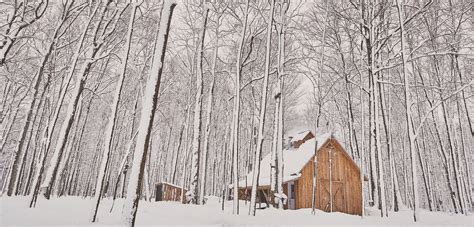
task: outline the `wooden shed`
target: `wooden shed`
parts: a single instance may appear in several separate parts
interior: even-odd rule
[[[185,194],[187,190],[182,188],[182,187],[172,184],[164,182],[161,182],[156,184],[155,189],[155,201],[181,201],[183,204],[184,202],[182,194],[183,192],[185,196]]]
[[[290,138],[290,143],[283,153],[284,166],[283,175],[283,187],[285,195],[287,195],[287,202],[284,209],[292,209],[311,208],[312,206],[314,157],[316,148],[317,162],[316,193],[316,208],[328,212],[340,212],[349,214],[362,215],[362,189],[360,173],[360,169],[347,153],[338,141],[330,134],[317,135],[316,139],[311,131],[304,131]],[[261,161],[261,167],[259,183],[259,190],[257,202],[272,203],[273,199],[270,190],[270,172],[271,154],[269,154]],[[239,194],[242,199],[249,199],[251,191],[251,180],[254,172],[250,172],[247,176],[247,181],[243,181],[239,182]],[[317,141],[317,148],[314,146]]]

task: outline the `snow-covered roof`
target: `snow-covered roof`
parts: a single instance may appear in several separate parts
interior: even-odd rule
[[[326,141],[331,137],[331,133],[325,133],[317,136],[304,142],[300,147],[296,148],[291,147],[283,151],[283,160],[284,164],[283,175],[283,182],[286,182],[298,179],[300,175],[300,171],[313,156],[315,151],[315,140],[318,144],[317,150],[319,150]],[[268,186],[270,183],[270,175],[271,153],[262,158],[260,169],[259,186]],[[239,187],[251,186],[252,184],[253,170],[247,176],[247,183],[245,179],[239,182]],[[309,131],[306,132],[301,139],[304,138]]]
[[[183,187],[175,184],[174,184],[163,181],[161,182],[157,182],[156,185],[161,184],[165,184],[173,187],[180,188],[180,189]],[[185,190],[187,190],[186,188]]]

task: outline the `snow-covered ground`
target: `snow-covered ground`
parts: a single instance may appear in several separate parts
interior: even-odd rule
[[[171,225],[232,226],[236,225],[257,226],[282,225],[286,226],[303,225],[310,226],[321,225],[325,226],[330,225],[348,226],[357,225],[380,225],[403,226],[415,225],[430,226],[474,226],[474,216],[456,215],[445,213],[421,211],[421,222],[414,223],[410,211],[391,213],[389,218],[382,218],[375,216],[360,217],[338,213],[327,213],[320,211],[312,216],[310,209],[292,210],[279,210],[275,209],[257,210],[257,217],[247,216],[248,206],[241,200],[240,209],[241,215],[236,216],[232,215],[232,201],[227,202],[224,213],[221,209],[221,205],[217,198],[210,198],[205,206],[191,205],[185,205],[174,202],[140,202],[137,219],[137,226],[167,226]],[[111,205],[111,200],[107,199],[102,202],[98,217],[100,222],[93,224],[89,222],[90,209],[93,201],[89,199],[84,199],[77,197],[66,197],[51,200],[39,199],[37,207],[32,209],[27,207],[29,197],[1,197],[0,202],[0,226],[48,226],[52,225],[59,226],[119,226],[121,222],[121,212],[124,200],[117,200],[113,212],[109,213]]]

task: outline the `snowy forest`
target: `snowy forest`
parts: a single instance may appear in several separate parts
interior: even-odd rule
[[[474,224],[474,81],[474,4],[468,0],[240,0],[236,1],[200,0],[3,0],[0,4],[0,225],[48,225],[62,219],[47,210],[64,213],[62,225],[106,223],[134,226],[146,224],[169,225],[191,216],[188,224],[272,224],[282,215],[289,226],[300,222],[289,222],[298,218],[305,225],[328,224],[339,218],[316,209],[316,172],[312,180],[312,207],[295,212],[283,209],[289,197],[285,188],[287,159],[283,154],[295,132],[309,130],[316,134],[328,133],[340,143],[359,170],[362,212],[360,216],[346,215],[347,223],[376,224],[405,223],[429,223],[430,219],[446,217],[445,224]],[[263,168],[271,169],[270,205],[264,209],[258,192]],[[180,190],[177,202],[157,201],[158,182]],[[250,197],[243,200],[239,194],[240,181],[245,181]],[[270,166],[260,164],[265,155],[271,157]],[[221,217],[210,223],[203,221],[207,215]],[[310,161],[316,170],[320,164],[316,155]],[[32,221],[23,220],[26,213],[33,215]]]

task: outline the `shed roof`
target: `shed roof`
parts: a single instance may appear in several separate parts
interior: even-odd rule
[[[165,184],[173,187],[182,189],[183,187],[178,185],[163,181],[161,182],[157,182],[155,185]],[[187,190],[185,187],[184,190]]]

